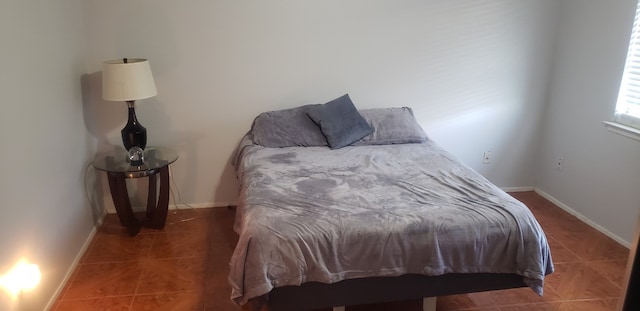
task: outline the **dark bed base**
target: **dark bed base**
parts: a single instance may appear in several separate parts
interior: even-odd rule
[[[525,287],[522,276],[514,274],[501,274],[479,273],[477,274],[448,274],[440,276],[429,276],[410,274],[397,277],[376,277],[347,280],[332,284],[328,284],[312,282],[303,284],[299,286],[288,286],[273,289],[269,295],[269,311],[300,311],[351,305],[418,299],[429,297],[468,293],[473,292]]]

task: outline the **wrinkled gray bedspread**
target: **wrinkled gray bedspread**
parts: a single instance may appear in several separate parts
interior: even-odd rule
[[[554,270],[546,238],[539,225],[526,206],[499,189],[473,170],[461,164],[450,154],[429,141],[421,144],[346,147],[338,150],[321,147],[266,148],[254,145],[245,148],[237,168],[241,184],[241,193],[236,218],[235,229],[239,235],[239,241],[232,257],[229,278],[232,288],[232,299],[237,303],[242,304],[277,287],[313,281],[331,283],[350,278],[377,276],[396,276],[409,273],[436,275],[451,273],[516,273],[524,276],[525,281],[537,294],[542,294],[544,276]]]

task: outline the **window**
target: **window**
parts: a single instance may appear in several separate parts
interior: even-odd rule
[[[616,106],[614,121],[640,130],[640,1],[637,7],[627,56]]]

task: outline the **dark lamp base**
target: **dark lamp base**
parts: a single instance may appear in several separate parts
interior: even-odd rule
[[[136,146],[142,149],[146,148],[147,141],[146,128],[141,125],[137,120],[135,113],[134,105],[134,101],[127,101],[128,107],[128,121],[124,128],[121,130],[121,134],[124,146],[126,150],[128,150],[135,146]]]

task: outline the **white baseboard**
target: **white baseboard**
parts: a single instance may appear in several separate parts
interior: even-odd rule
[[[555,198],[549,194],[543,191],[538,188],[535,188],[534,191],[543,197],[559,207],[588,225],[619,243],[627,248],[631,248],[631,244],[623,239],[604,228],[570,207]]]
[[[210,208],[233,207],[237,206],[237,202],[207,202],[205,203],[189,203],[169,204],[168,207],[169,210],[178,210],[191,209]],[[135,211],[142,211],[146,210],[146,206],[134,206],[131,208]],[[111,207],[106,208],[106,213],[115,214],[116,212],[115,208]]]
[[[529,187],[501,187],[502,190],[506,192],[519,192],[534,191],[535,187],[531,186],[527,186]]]
[[[51,309],[59,297],[70,278],[75,270],[79,264],[82,258],[87,251],[96,234],[103,222],[106,214],[99,218],[97,222],[88,236],[85,240],[81,248],[78,252],[71,265],[67,271],[64,277],[61,281],[56,290],[50,299],[45,308],[45,310],[51,310]]]
[[[237,206],[237,202],[207,202],[205,203],[188,203],[170,204],[168,208],[169,210],[176,209],[195,208],[199,208],[226,207]]]

